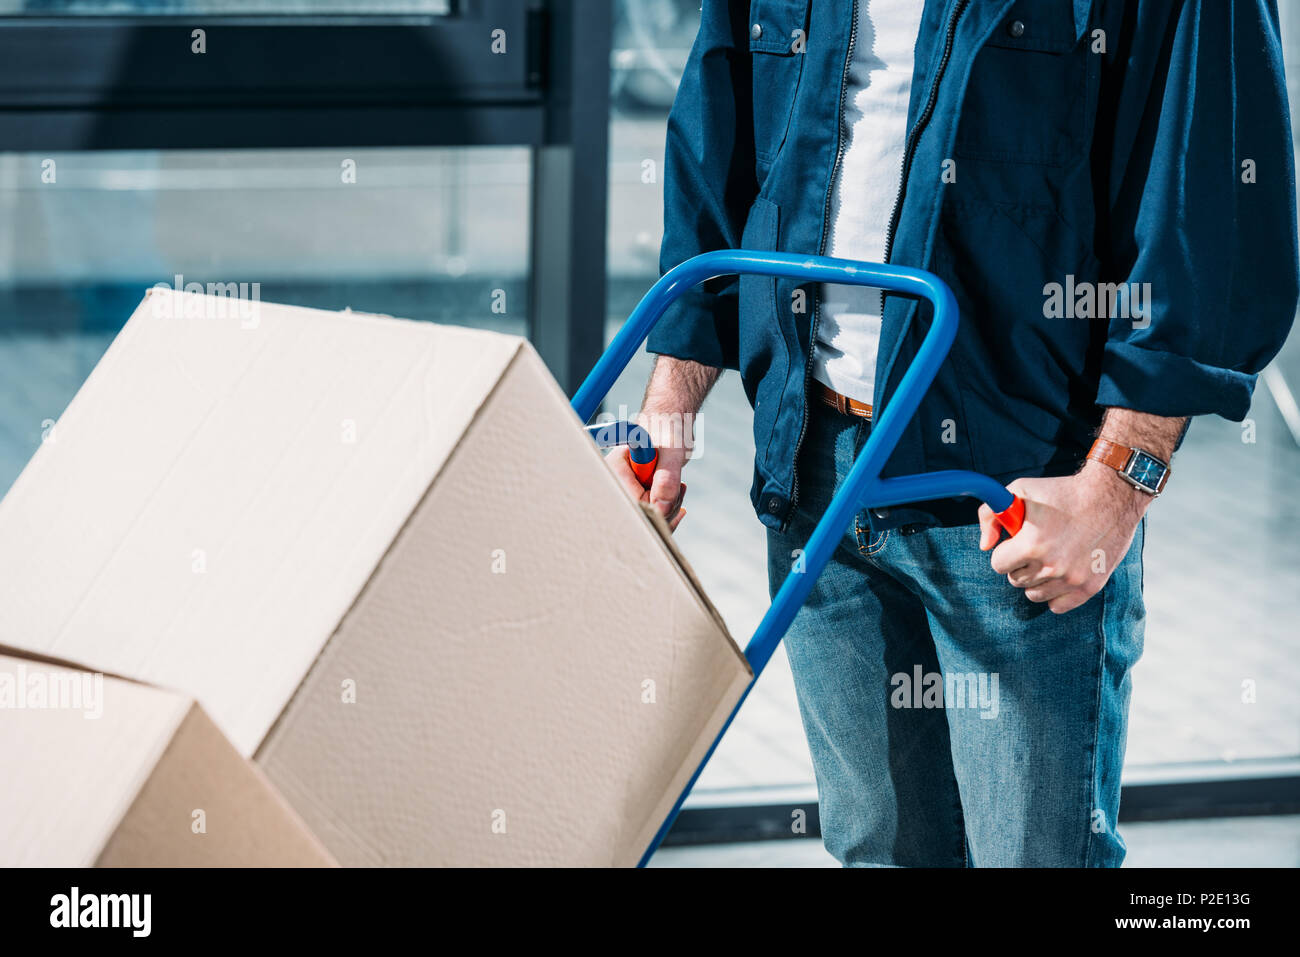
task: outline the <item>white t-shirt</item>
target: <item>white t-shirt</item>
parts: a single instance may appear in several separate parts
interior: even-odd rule
[[[846,141],[833,187],[828,255],[880,263],[901,174],[915,47],[924,0],[859,0],[857,32],[845,98]],[[872,287],[822,284],[820,313],[811,374],[837,392],[871,404],[881,323],[881,291]]]

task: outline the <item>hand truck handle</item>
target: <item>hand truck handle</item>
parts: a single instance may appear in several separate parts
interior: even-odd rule
[[[857,463],[872,462],[875,473],[851,489],[847,481],[841,494],[857,489],[859,503],[880,506],[963,495],[978,497],[994,510],[996,519],[1012,536],[1019,531],[1024,519],[1024,502],[992,479],[974,472],[952,471],[884,479],[877,477],[954,341],[959,319],[955,299],[945,282],[929,272],[909,267],[776,252],[721,250],[697,255],[666,272],[643,297],[571,400],[579,419],[586,423],[667,308],[689,289],[710,279],[728,275],[768,275],[802,280],[870,286],[929,300],[935,309],[931,327],[888,406],[880,413]]]
[[[627,446],[629,464],[635,476],[644,488],[649,489],[658,463],[658,453],[648,432],[638,424],[620,420],[586,427],[599,449]]]

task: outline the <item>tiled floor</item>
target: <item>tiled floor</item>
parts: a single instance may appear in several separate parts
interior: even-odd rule
[[[1150,867],[1161,866],[1195,868],[1212,867],[1300,867],[1300,816],[1221,819],[1209,821],[1182,821],[1154,822],[1121,826],[1121,831],[1129,848],[1126,867]]]
[[[1125,868],[1160,867],[1214,868],[1221,867],[1300,867],[1300,816],[1179,821],[1133,824],[1120,827],[1129,848]],[[651,867],[833,867],[838,865],[815,838],[661,849],[652,859]]]

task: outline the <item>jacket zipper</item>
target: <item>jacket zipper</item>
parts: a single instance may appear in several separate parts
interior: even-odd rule
[[[970,0],[957,0],[947,23],[943,51],[924,107],[907,136],[900,180],[887,229],[883,260],[889,263],[906,188],[907,180],[917,143],[936,106],[939,86],[951,56],[957,24]],[[847,94],[847,82],[856,40],[858,0],[853,0],[850,40],[842,76],[839,110],[840,129],[836,157],[824,202],[822,234],[818,254],[825,255],[832,193],[844,150],[844,107]],[[816,344],[816,334],[820,317],[820,297],[815,297],[809,347],[803,385],[805,398],[802,422],[794,453],[794,471],[790,509],[788,514],[792,514],[798,502],[798,458],[807,428],[809,416],[807,390]],[[883,318],[884,294],[881,290],[881,314]]]
[[[910,167],[918,140],[933,113],[937,101],[938,89],[951,55],[957,23],[970,0],[957,0],[947,24],[944,48],[925,106],[907,137],[900,179],[887,231],[883,260],[889,264],[896,231],[900,218]],[[882,289],[882,317],[884,291]]]
[[[819,245],[818,254],[824,256],[829,232],[828,227],[832,194],[845,148],[845,132],[844,111],[847,95],[847,84],[856,44],[859,0],[853,0],[851,10],[851,23],[848,47],[842,72],[838,112],[837,150],[831,177],[824,197],[823,224]],[[816,337],[820,316],[820,296],[813,295],[814,308],[810,332],[810,343],[805,365],[803,384],[804,403],[800,431],[796,441],[793,458],[794,465],[790,506],[782,523],[784,529],[797,506],[799,497],[798,462],[799,453],[807,430],[809,415],[807,392],[816,345]]]

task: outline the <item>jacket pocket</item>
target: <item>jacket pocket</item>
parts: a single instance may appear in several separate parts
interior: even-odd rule
[[[762,183],[786,140],[803,67],[811,0],[751,0],[749,14],[749,48],[752,66],[752,101],[757,181]]]
[[[1003,479],[1010,475],[1035,474],[1061,455],[1060,449],[1064,442],[1064,425],[1056,415],[1030,401],[1003,394],[992,400],[971,389],[962,388],[961,401],[968,418],[975,470]]]
[[[1088,43],[1086,36],[1076,43],[1072,0],[1018,0],[994,29],[975,58],[963,102],[955,149],[956,156],[997,162],[1059,166],[1079,157],[1087,133]]]

